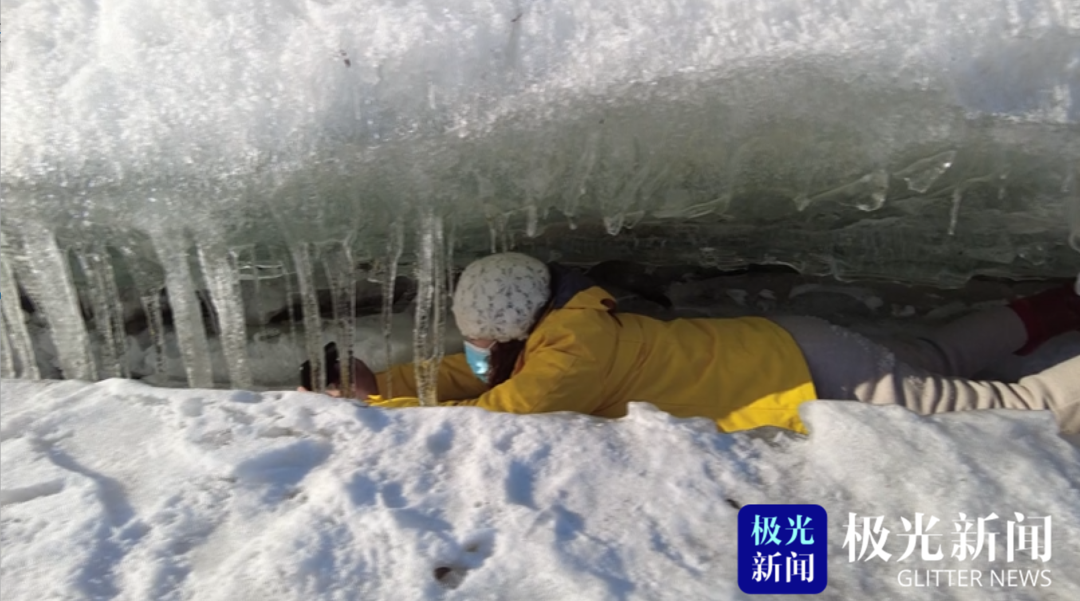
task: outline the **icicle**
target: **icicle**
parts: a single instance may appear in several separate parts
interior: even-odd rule
[[[526,235],[530,238],[536,238],[540,232],[539,227],[539,220],[538,209],[535,203],[532,199],[529,199],[526,209]]]
[[[952,205],[950,211],[950,219],[948,229],[948,236],[955,236],[964,193],[966,189],[976,184],[990,182],[1000,179],[999,176],[988,175],[968,179],[958,184],[953,190],[951,197]]]
[[[142,265],[137,251],[129,247],[120,247],[121,254],[134,281],[147,321],[148,330],[154,350],[154,374],[161,379],[167,378],[166,353],[163,312],[161,300],[163,281],[160,274],[151,271]]]
[[[139,297],[147,318],[149,332],[155,352],[155,375],[163,379],[167,377],[165,334],[163,312],[161,300],[161,290],[158,289]]]
[[[631,230],[643,220],[646,214],[647,213],[643,210],[628,212],[625,217],[624,228],[628,230]]]
[[[446,267],[446,248],[444,236],[444,226],[442,218],[438,217],[434,227],[436,228],[434,246],[435,257],[431,267],[431,275],[433,291],[432,314],[430,322],[430,358],[428,364],[430,388],[429,405],[437,405],[438,401],[437,389],[439,368],[444,354],[445,322],[449,297],[447,295],[447,282],[443,277]]]
[[[172,311],[174,331],[183,361],[189,386],[193,388],[210,388],[214,385],[205,325],[189,261],[189,248],[185,235],[173,232],[157,232],[152,239],[160,261],[165,271],[165,283],[170,307]]]
[[[456,235],[457,223],[456,219],[451,219],[449,230],[446,236],[446,252],[445,257],[446,279],[445,287],[447,299],[452,299],[454,290],[454,263],[453,258],[456,241]]]
[[[220,341],[232,388],[250,388],[253,384],[247,349],[247,336],[242,295],[240,290],[237,257],[219,241],[208,242],[204,240],[198,244],[198,255],[209,290],[210,302],[217,316]]]
[[[252,295],[251,302],[256,309],[259,325],[259,334],[263,332],[265,324],[265,320],[258,304],[261,298],[261,289],[262,271],[258,256],[256,245],[252,245],[247,248],[248,258],[252,280]]]
[[[505,211],[501,211],[496,207],[492,205],[488,205],[485,209],[489,229],[491,253],[507,252],[513,247],[512,238],[509,225],[510,212]]]
[[[564,195],[564,204],[563,211],[569,221],[570,229],[576,229],[577,225],[575,219],[580,198],[585,194],[587,187],[587,182],[597,161],[597,152],[600,141],[600,132],[592,131],[585,142],[585,148],[575,166]]]
[[[795,200],[798,210],[803,210],[811,204],[832,201],[842,204],[853,204],[857,209],[868,212],[875,211],[883,207],[886,202],[889,179],[888,173],[883,169],[879,169],[864,176],[853,182],[816,195],[805,201]]]
[[[382,288],[382,326],[387,370],[393,365],[392,344],[392,327],[393,305],[398,263],[402,255],[404,243],[404,230],[402,221],[398,219],[390,227]],[[392,371],[387,371],[386,386],[386,398],[393,398],[392,389]]]
[[[865,191],[860,200],[856,201],[855,206],[860,210],[868,212],[875,211],[883,207],[886,202],[889,182],[889,176],[887,171],[882,168],[863,177],[859,182],[865,184]]]
[[[7,320],[3,318],[3,328],[0,332],[0,377],[5,378],[16,378],[15,366],[12,356],[12,349],[9,340]],[[0,310],[0,316],[2,316],[2,310]]]
[[[4,244],[0,243],[0,247],[4,249],[0,258],[0,301],[4,323],[4,329],[9,339],[10,352],[5,348],[5,360],[10,359],[17,369],[16,376],[28,379],[40,379],[40,373],[37,364],[31,336],[26,326],[25,316],[21,306],[18,288],[11,267],[13,261]]]
[[[315,287],[313,266],[311,252],[309,243],[296,243],[292,249],[294,264],[300,290],[305,336],[305,344],[311,367],[312,384],[314,391],[322,393],[325,389],[325,368],[323,364],[323,350],[320,314],[316,287]]]
[[[793,199],[797,211],[801,212],[810,206],[812,200],[807,191],[801,190]]]
[[[910,190],[920,193],[925,193],[939,177],[951,167],[957,154],[953,149],[919,160],[896,172],[893,176],[905,180]]]
[[[418,289],[414,335],[414,370],[420,404],[427,406],[437,405],[437,376],[443,350],[441,345],[445,294],[444,281],[442,277],[443,269],[444,242],[442,218],[430,208],[421,209],[420,228],[416,273]]]
[[[503,214],[502,239],[502,252],[510,252],[515,246],[513,230],[509,223],[509,219],[510,213]]]
[[[127,347],[127,339],[124,324],[124,316],[123,303],[116,282],[115,274],[110,257],[106,249],[102,248],[93,255],[105,286],[105,294],[111,306],[111,311],[113,332],[112,337],[115,347],[115,354],[119,360],[119,377],[127,378],[131,376],[126,363]]]
[[[948,229],[948,236],[955,236],[963,194],[964,186],[958,186],[953,190],[952,197],[952,205],[950,211],[950,219]]]
[[[19,277],[34,304],[45,316],[64,377],[68,379],[94,380],[97,375],[89,338],[74,285],[67,255],[59,247],[53,234],[41,224],[27,222],[20,224],[22,243],[20,259],[15,262]]]
[[[259,341],[267,340],[266,324],[260,303],[262,299],[261,292],[262,267],[259,263],[256,245],[248,245],[236,249],[238,274],[242,282],[245,277],[245,266],[251,282],[251,294],[245,299],[241,285],[241,302],[243,308],[252,307],[251,314],[257,318],[256,331],[250,334],[252,340]],[[261,345],[256,344],[251,347],[252,352],[258,353]],[[247,321],[247,316],[245,312],[245,325]]]
[[[520,184],[525,200],[525,208],[526,222],[525,233],[530,238],[534,238],[542,233],[541,212],[536,199],[543,199],[549,194],[548,190],[553,180],[554,176],[550,158],[535,163],[535,167],[526,174]],[[546,207],[542,213],[546,214]]]
[[[548,211],[548,206],[544,205],[542,212],[536,199],[542,199],[549,196],[549,189],[555,177],[551,158],[536,162],[534,168],[525,174],[519,185],[525,198],[525,235],[531,238],[536,238],[544,230],[540,220]]]
[[[123,340],[117,341],[115,323],[122,320],[122,314],[115,314],[119,302],[119,298],[110,298],[109,294],[115,290],[115,282],[112,287],[108,285],[102,264],[108,262],[97,250],[85,250],[75,253],[80,266],[87,280],[87,286],[91,302],[92,322],[103,343],[99,347],[99,356],[101,360],[100,375],[106,378],[122,376],[121,361],[123,357]]]
[[[606,231],[609,235],[614,236],[620,232],[622,228],[625,215],[620,212],[613,216],[604,216],[603,219]]]
[[[625,183],[617,195],[605,212],[603,219],[607,233],[613,236],[617,235],[626,225],[628,213],[632,213],[640,194],[648,197],[666,174],[666,168],[654,171],[653,166],[655,155],[650,155],[644,166],[640,167]],[[634,144],[635,148],[639,147],[638,141],[635,137]]]
[[[206,275],[200,272],[202,280],[194,280],[196,298],[199,303],[200,309],[204,313],[206,320],[204,323],[208,331],[208,338],[214,338],[221,341],[222,332],[220,321],[217,309],[214,304],[209,291],[203,288],[209,286],[206,281]]]
[[[298,323],[294,308],[295,289],[293,285],[293,274],[288,271],[283,263],[282,268],[282,274],[286,297],[286,306],[288,317],[288,340],[289,344],[294,345],[297,343],[296,338],[296,324]]]
[[[127,269],[134,281],[138,296],[146,318],[148,331],[154,351],[154,374],[160,378],[167,377],[163,311],[161,299],[164,286],[163,275],[156,270],[152,270],[139,259],[140,253],[135,249],[124,245],[119,250]]]
[[[567,225],[570,230],[577,230],[578,226],[578,223],[574,215],[567,214],[565,216],[567,220]]]
[[[355,327],[356,297],[356,286],[355,269],[351,251],[347,243],[334,243],[324,250],[323,263],[331,290],[331,296],[334,315],[338,327],[337,344],[342,362],[340,390],[346,395],[352,392]]]
[[[494,219],[489,218],[488,220],[490,244],[490,253],[495,254],[499,252],[498,249],[499,233],[497,230],[496,223]]]

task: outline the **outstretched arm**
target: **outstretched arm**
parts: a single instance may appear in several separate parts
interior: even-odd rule
[[[457,353],[444,357],[439,368],[437,385],[439,401],[446,401],[475,398],[487,391],[489,387],[474,375],[470,369],[463,353]],[[409,398],[415,399],[418,395],[415,373],[412,363],[396,365],[388,370],[375,375],[376,391],[370,392],[372,404],[380,404],[388,407],[391,399]]]
[[[439,393],[440,405],[472,405],[495,411],[518,413],[536,413],[562,411],[593,413],[602,406],[604,382],[618,341],[617,335],[604,320],[579,319],[572,315],[556,315],[531,337],[525,350],[526,359],[520,370],[508,380],[489,390],[485,388],[470,396],[454,396],[443,391],[445,370],[440,370]],[[411,387],[399,391],[397,374],[395,370],[394,400],[370,399],[372,405],[386,407],[418,406],[416,398],[399,398],[407,393],[415,397],[415,379],[409,379]],[[460,364],[461,373],[479,383],[469,370],[463,355],[455,355]],[[455,392],[463,392],[463,388],[455,388],[456,380],[448,380],[449,388]]]
[[[573,354],[557,349],[546,349],[532,355],[522,370],[506,381],[473,399],[439,403],[445,405],[477,406],[488,410],[521,414],[563,411],[572,411],[589,414],[598,409],[602,401],[603,376],[597,368],[599,364],[590,357]]]

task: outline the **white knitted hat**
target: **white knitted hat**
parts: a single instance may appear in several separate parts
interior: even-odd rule
[[[504,253],[493,255],[474,261],[463,272],[454,293],[452,309],[457,325],[463,336],[475,339],[491,339],[501,342],[526,339],[540,309],[547,303],[550,296],[550,275],[548,267],[537,259],[520,253]]]

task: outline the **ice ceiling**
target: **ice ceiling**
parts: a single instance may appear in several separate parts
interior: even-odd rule
[[[493,249],[513,248],[572,263],[624,258],[650,263],[740,266],[749,263],[784,263],[809,273],[954,285],[977,273],[1022,278],[1075,275],[1080,261],[1080,69],[1080,5],[1073,0],[758,0],[429,0],[200,0],[4,1],[2,16],[2,111],[0,115],[5,373],[35,377],[18,296],[21,288],[47,320],[65,375],[90,379],[110,375],[122,348],[118,294],[132,287],[160,330],[160,303],[168,303],[192,386],[210,383],[199,295],[210,299],[234,385],[245,385],[243,278],[290,277],[308,310],[319,287],[345,291],[359,278],[392,278],[399,263],[420,267],[418,355],[430,354],[445,298],[444,269]],[[304,310],[310,352],[319,347],[317,314]],[[342,292],[334,297],[343,313],[356,296]]]

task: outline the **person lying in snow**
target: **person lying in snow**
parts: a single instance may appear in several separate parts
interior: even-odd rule
[[[468,405],[512,413],[571,411],[606,417],[625,416],[629,401],[648,401],[674,416],[711,418],[726,432],[771,425],[805,433],[796,407],[814,399],[853,400],[877,404],[900,404],[920,414],[992,408],[1052,410],[1063,432],[1080,433],[1080,355],[1016,383],[973,380],[969,378],[1008,353],[1027,353],[1053,336],[1080,327],[1080,296],[1069,287],[1056,289],[960,319],[924,339],[879,344],[849,330],[812,317],[757,317],[660,320],[616,311],[614,298],[577,272],[518,253],[500,253],[480,259],[466,267],[453,294],[452,312],[465,341],[465,353],[446,356],[440,365],[437,389],[440,405]],[[411,363],[377,374],[356,359],[353,396],[379,407],[418,406],[416,381]],[[395,398],[386,398],[389,378]],[[331,388],[341,381],[330,372]]]

